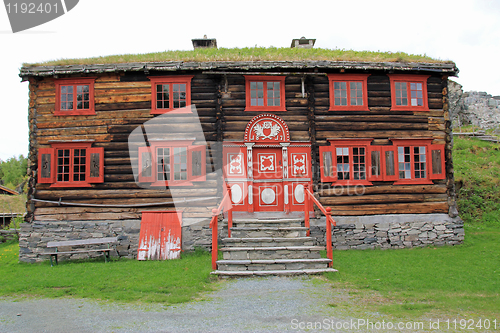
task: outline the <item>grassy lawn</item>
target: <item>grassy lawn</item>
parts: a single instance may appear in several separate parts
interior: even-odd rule
[[[352,288],[352,295],[369,310],[400,317],[416,317],[424,315],[453,316],[472,316],[495,319],[500,319],[500,149],[499,145],[472,139],[455,139],[454,158],[455,179],[459,188],[457,201],[460,213],[465,223],[465,241],[462,245],[451,247],[433,247],[397,250],[338,251],[334,252],[334,267],[340,268],[338,273],[326,275],[334,283],[334,287]]]
[[[62,297],[66,296],[124,302],[151,302],[169,304],[184,302],[199,298],[202,292],[209,291],[215,289],[214,278],[210,277],[211,265],[211,259],[210,254],[204,251],[183,254],[182,260],[155,261],[142,261],[122,259],[105,263],[102,258],[94,260],[61,262],[58,266],[51,267],[49,262],[38,264],[18,263],[18,256],[19,250],[18,243],[13,243],[0,244],[0,274],[2,283],[0,285],[0,296],[17,296]]]
[[[462,246],[434,248],[436,247],[394,250],[337,251],[334,255],[334,267],[339,267],[339,272],[327,276],[334,282],[334,287],[353,288],[352,295],[356,297],[369,308],[398,317],[420,316],[428,312],[439,315],[457,316],[462,315],[485,316],[489,318],[500,318],[500,230],[478,230],[466,228],[466,241]]]

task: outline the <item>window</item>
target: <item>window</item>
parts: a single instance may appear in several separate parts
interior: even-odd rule
[[[150,147],[139,147],[139,182],[146,183],[150,183],[154,186],[179,186],[192,185],[193,182],[206,180],[206,147],[203,145],[191,145],[192,142],[184,141],[171,141],[167,142],[153,142]]]
[[[55,108],[54,115],[62,116],[69,115],[95,115],[94,96],[94,84],[95,78],[80,78],[78,79],[55,79],[56,93]]]
[[[367,80],[369,74],[328,74],[330,97],[330,111],[344,110],[345,111],[368,111]]]
[[[91,148],[91,143],[54,143],[51,148],[44,148],[39,150],[39,159],[38,182],[52,184],[51,187],[90,187],[92,183],[102,183],[104,180],[104,165],[103,160],[104,152],[103,148]]]
[[[285,76],[245,76],[246,84],[246,107],[245,111],[286,111],[285,104]]]
[[[445,146],[441,144],[431,144],[432,139],[392,139],[392,145],[385,146],[371,145],[372,139],[344,139],[342,140],[329,140],[330,146],[319,146],[320,157],[321,181],[344,185],[370,185],[375,181],[394,181],[394,185],[403,184],[432,184],[432,180],[446,179],[444,154]]]
[[[179,110],[185,107],[191,105],[191,80],[194,76],[165,76],[161,77],[149,77],[152,89],[152,99],[151,114],[162,114],[167,112],[172,113],[187,113],[187,110]]]
[[[394,180],[396,184],[432,184],[431,180],[438,179],[446,179],[445,170],[444,145],[435,144],[431,144],[432,139],[392,139],[393,146],[386,146],[383,148],[385,152],[385,157],[386,175],[385,180]]]
[[[389,75],[391,87],[392,110],[415,110],[424,111],[428,110],[427,89],[427,80],[429,76],[413,75]]]
[[[333,182],[346,185],[355,184],[371,185],[369,178],[370,174],[369,169],[371,166],[369,158],[368,160],[370,143],[372,139],[364,140],[329,140],[331,146],[324,146],[320,147],[321,176],[322,182]]]

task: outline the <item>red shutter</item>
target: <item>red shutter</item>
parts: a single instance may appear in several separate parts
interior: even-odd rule
[[[206,181],[206,169],[207,165],[206,160],[206,146],[189,146],[188,149],[189,152],[188,159],[189,181],[193,181],[197,182],[202,181]]]
[[[87,150],[89,159],[88,158],[87,173],[87,178],[89,183],[104,183],[104,148],[90,148]]]
[[[153,149],[149,147],[139,147],[138,152],[139,153],[138,160],[138,181],[145,183],[149,182],[150,183],[154,182],[155,178],[155,169],[153,163],[153,152],[152,154]]]
[[[40,148],[38,152],[38,183],[54,183],[56,178],[55,171],[56,173],[55,163],[56,165],[55,156],[55,148]]]
[[[160,211],[158,212],[152,211],[150,212],[142,212],[142,216],[139,240],[139,244],[137,258],[139,260],[159,260],[176,259],[180,258],[180,254],[182,246],[182,211]]]
[[[429,159],[430,163],[429,168],[429,179],[446,179],[445,158],[444,153],[445,149],[445,145],[441,144],[439,145],[429,145],[430,154]]]
[[[397,154],[397,146],[382,146],[382,176],[384,181],[398,181],[399,177]]]
[[[319,146],[320,158],[320,162],[321,182],[333,182],[337,181],[336,162],[335,146]]]
[[[369,181],[382,181],[384,177],[383,160],[384,156],[383,151],[383,146],[368,146],[366,160],[367,158],[367,176]]]

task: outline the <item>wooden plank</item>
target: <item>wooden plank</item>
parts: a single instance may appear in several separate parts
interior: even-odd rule
[[[86,135],[105,134],[109,132],[107,126],[96,126],[94,127],[81,127],[63,128],[59,129],[55,128],[47,129],[40,129],[37,133],[38,137],[41,138],[45,136],[73,136]]]
[[[39,145],[48,145],[50,142],[55,141],[70,141],[74,140],[91,141],[110,141],[112,137],[108,134],[92,134],[90,135],[74,135],[68,136],[42,136],[37,139]]]
[[[114,88],[99,89],[95,89],[95,97],[115,96],[122,95],[142,95],[147,94],[151,95],[151,88],[149,87],[137,88],[118,88],[112,87]]]
[[[384,130],[376,131],[370,130],[372,131],[357,132],[359,131],[317,131],[317,135],[318,139],[337,138],[360,138],[358,137],[379,138],[433,138],[444,137],[445,133],[438,133],[430,131],[425,131],[417,130],[413,131],[407,130],[396,131],[392,130]]]
[[[406,203],[429,202],[442,202],[447,200],[448,196],[447,194],[403,194],[400,193],[396,194],[377,194],[353,196],[320,197],[323,205],[333,205],[337,206],[342,205],[348,205],[379,204]]]
[[[354,122],[350,123],[344,122],[332,122],[330,123],[317,123],[316,128],[317,131],[330,131],[334,130],[345,131],[358,131],[381,130],[427,130],[429,126],[427,123],[406,123],[384,122]],[[361,132],[359,136],[364,136]]]
[[[133,82],[97,82],[93,85],[95,90],[102,89],[109,89],[130,88],[147,88],[151,89],[151,82],[149,81],[137,81]]]
[[[75,190],[71,189],[63,190],[50,189],[46,190],[38,190],[36,194],[36,199],[48,200],[52,200],[56,201],[63,197],[65,200],[106,199],[123,199],[156,198],[168,199],[172,197],[169,190],[164,190],[160,188],[152,189],[138,189],[116,190],[111,190],[87,188],[88,189]],[[202,183],[204,184],[195,184],[193,188],[175,188],[174,191],[175,195],[179,197],[209,197],[217,195],[217,180],[213,179]]]
[[[128,94],[126,95],[117,95],[99,96],[95,96],[95,104],[118,103],[141,102],[147,102],[147,101],[151,102],[151,93],[147,93],[149,94],[135,95]]]
[[[47,243],[47,247],[71,246],[84,245],[106,244],[111,243],[115,243],[119,240],[118,239],[117,237],[108,237],[104,238],[92,238],[80,240],[60,241],[52,241]]]
[[[365,186],[361,188],[353,186],[340,186],[336,187],[328,184],[323,184],[323,186],[328,185],[328,188],[321,189],[321,184],[319,192],[320,197],[338,196],[347,195],[357,195],[364,194],[368,195],[375,194],[409,194],[413,193],[430,194],[443,194],[447,193],[447,187],[444,185],[383,185]]]
[[[420,114],[412,115],[408,116],[408,115],[403,116],[399,115],[383,115],[372,114],[368,115],[316,115],[315,119],[317,123],[326,122],[364,122],[368,123],[372,122],[377,123],[396,123],[394,122],[403,123],[427,123],[429,118],[428,116]]]

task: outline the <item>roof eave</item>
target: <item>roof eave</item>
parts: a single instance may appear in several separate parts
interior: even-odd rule
[[[459,71],[454,63],[425,63],[415,62],[411,63],[401,62],[366,62],[344,61],[311,61],[306,60],[302,61],[224,61],[202,62],[187,62],[179,61],[102,64],[78,65],[21,67],[19,76],[25,80],[31,77],[47,77],[61,75],[110,73],[115,72],[138,72],[161,71],[172,72],[179,71],[216,70],[220,71],[237,69],[250,71],[255,70],[269,70],[275,68],[301,70],[319,69],[323,70],[328,69],[360,70],[399,71],[437,72],[451,76],[456,76]]]

